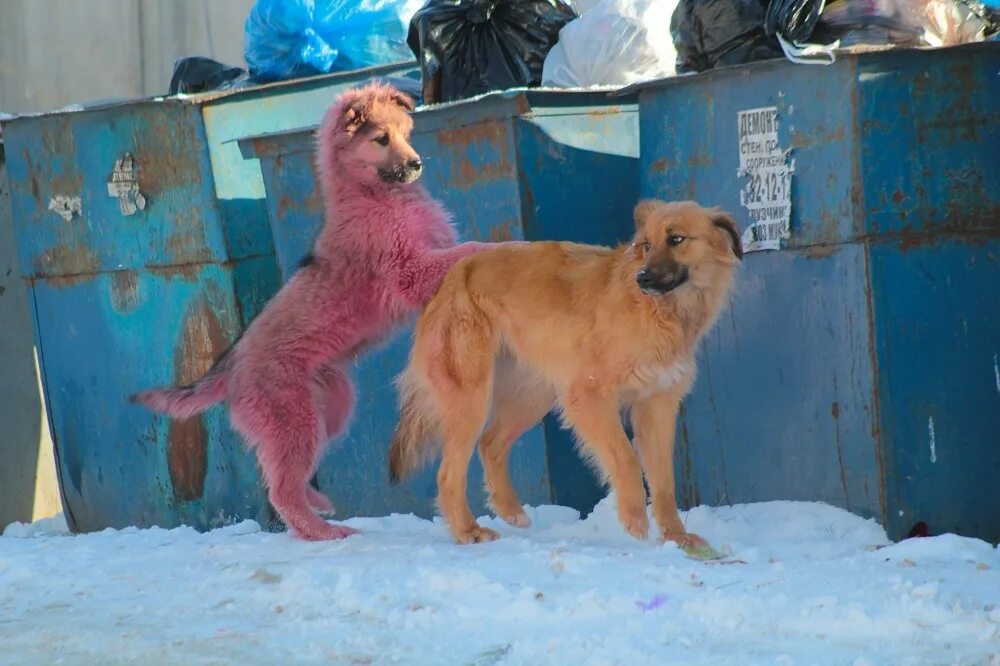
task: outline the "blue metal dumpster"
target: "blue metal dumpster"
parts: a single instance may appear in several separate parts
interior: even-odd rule
[[[139,100],[9,120],[4,124],[11,203],[21,269],[30,282],[36,337],[64,507],[71,528],[82,531],[111,527],[188,524],[201,529],[249,517],[269,525],[273,516],[259,482],[255,461],[229,428],[223,408],[185,422],[173,422],[127,403],[127,396],[146,386],[189,382],[204,372],[249,322],[280,284],[259,168],[243,159],[233,136],[315,124],[338,92],[371,78],[413,72],[413,63],[259,87],[225,94]]]
[[[422,184],[452,212],[462,238],[483,240],[528,239],[563,239],[611,245],[632,237],[631,213],[638,190],[638,133],[636,98],[609,101],[606,94],[592,92],[515,90],[466,101],[417,109],[412,142],[426,163]],[[408,331],[384,348],[364,357],[357,368],[359,395],[355,421],[343,444],[327,455],[318,472],[321,487],[346,515],[382,513],[392,510],[432,515],[436,486],[432,470],[397,488],[388,486],[385,455],[397,418],[392,380],[405,364],[410,344]],[[245,155],[260,159],[277,254],[283,277],[287,279],[310,246],[322,222],[322,204],[312,169],[312,131],[298,131],[250,137],[242,142]],[[533,504],[556,502],[588,511],[603,495],[589,469],[580,462],[569,433],[550,417],[544,425],[526,434],[511,456],[512,475],[522,500]],[[478,461],[470,478],[470,500],[475,511],[486,512]]]
[[[660,82],[640,89],[641,194],[722,205],[755,229],[744,236],[744,245],[779,249],[747,253],[731,305],[703,345],[699,381],[685,405],[678,442],[679,494],[691,505],[786,499],[821,500],[882,521],[892,538],[904,537],[921,521],[934,533],[952,531],[996,541],[1000,538],[1000,295],[1000,45],[993,43],[932,51],[895,51],[841,57],[828,68],[768,62]]]

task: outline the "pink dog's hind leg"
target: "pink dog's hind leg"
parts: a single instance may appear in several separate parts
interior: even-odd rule
[[[329,498],[322,492],[310,485],[306,486],[307,500],[311,508],[319,514],[323,516],[333,516],[337,513],[335,506]]]
[[[315,513],[309,502],[308,483],[315,470],[317,459],[322,446],[320,435],[325,426],[320,426],[309,385],[288,383],[281,386],[270,385],[266,391],[259,390],[240,396],[232,406],[232,419],[234,424],[256,448],[263,474],[268,487],[270,501],[290,530],[307,540],[323,540],[343,538],[357,532],[351,528],[329,524]]]
[[[321,438],[323,445],[342,435],[352,415],[356,399],[354,389],[350,378],[342,368],[336,365],[327,365],[318,369],[313,379],[314,400],[324,428]],[[307,494],[310,505],[321,514],[334,514],[336,509],[327,496],[315,488],[307,486]]]
[[[351,380],[344,369],[336,364],[323,366],[316,371],[313,382],[314,388],[315,401],[324,426],[323,438],[325,444],[343,434],[352,415],[356,401],[356,394]]]

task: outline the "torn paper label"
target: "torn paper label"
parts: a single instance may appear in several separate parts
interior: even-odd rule
[[[116,161],[108,185],[108,195],[118,198],[121,214],[128,216],[133,215],[138,210],[143,210],[146,205],[146,201],[139,189],[137,163],[129,152]]]
[[[74,215],[82,215],[82,206],[81,197],[69,197],[62,195],[58,195],[50,199],[48,210],[54,212],[61,217],[67,222],[71,221]]]
[[[740,203],[747,211],[750,222],[742,237],[743,252],[780,249],[781,241],[790,237],[791,189],[794,161],[790,159],[791,150],[781,150],[778,139],[778,119],[777,106],[738,111],[739,157],[739,168],[737,174],[741,180]]]

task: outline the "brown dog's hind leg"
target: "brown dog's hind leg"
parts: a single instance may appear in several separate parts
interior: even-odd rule
[[[619,519],[626,531],[637,539],[647,539],[649,526],[646,510],[646,495],[642,480],[641,466],[622,427],[617,401],[611,396],[607,396],[585,386],[573,386],[562,401],[564,419],[572,426],[585,447],[596,456],[616,495]]]
[[[636,444],[650,489],[654,517],[660,529],[662,539],[676,541],[681,547],[689,548],[707,545],[699,535],[687,533],[680,519],[676,503],[673,458],[677,414],[682,395],[677,391],[656,394],[634,404],[631,412]]]
[[[524,528],[530,526],[530,521],[524,511],[511,482],[508,465],[511,448],[520,436],[539,422],[552,407],[555,397],[553,390],[546,384],[519,370],[515,360],[510,357],[503,357],[497,361],[493,400],[493,420],[480,439],[479,452],[484,469],[485,483],[490,505],[497,516],[513,526]]]
[[[469,507],[467,497],[467,472],[477,437],[481,431],[487,413],[488,387],[484,386],[469,390],[462,400],[453,400],[448,403],[450,412],[445,418],[441,466],[438,473],[438,505],[456,540],[462,544],[486,542],[499,538],[499,534],[493,530],[479,526]]]
[[[485,542],[499,538],[499,534],[493,530],[479,526],[472,513],[467,500],[467,473],[472,454],[487,417],[493,378],[493,350],[487,325],[469,318],[450,332],[446,345],[436,362],[431,363],[428,374],[438,404],[442,406],[442,457],[438,475],[438,505],[456,540],[463,544]]]

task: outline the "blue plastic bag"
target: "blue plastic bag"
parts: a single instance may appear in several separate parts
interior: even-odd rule
[[[258,0],[249,13],[245,26],[245,56],[251,75],[259,82],[287,79],[339,71],[346,71],[410,60],[413,56],[406,43],[406,32],[411,14],[420,6],[416,0]]]

